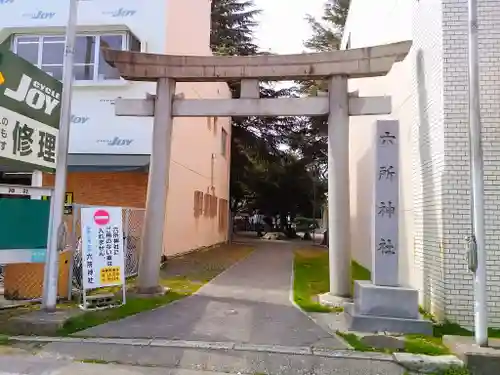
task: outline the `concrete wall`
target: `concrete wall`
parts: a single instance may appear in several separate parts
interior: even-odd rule
[[[172,149],[172,159],[170,173],[170,189],[167,202],[166,235],[165,252],[171,254],[209,245],[227,240],[227,230],[218,232],[218,218],[210,218],[203,216],[196,217],[193,210],[194,192],[199,191],[216,195],[220,199],[228,200],[229,194],[230,136],[231,132],[230,119],[226,118],[177,118],[174,122],[174,127]],[[214,98],[223,96],[230,97],[228,87],[221,84],[219,92],[213,90],[214,84],[178,84],[177,91],[183,92],[186,98]],[[222,156],[222,128],[228,135],[226,142],[226,156]]]
[[[194,194],[195,190],[213,194],[222,199],[229,200],[229,180],[231,123],[229,118],[175,118],[174,125],[172,152],[172,161],[170,173],[170,188],[167,205],[167,215],[165,227],[165,253],[170,255],[201,247],[207,246],[227,240],[228,229],[219,232],[218,219],[223,213],[219,212],[216,218],[194,215],[193,206]],[[168,1],[166,54],[179,55],[211,55],[210,45],[211,5],[210,0]],[[177,83],[176,93],[184,93],[186,99],[215,98],[231,98],[228,86],[224,83]],[[226,146],[227,152],[226,156],[222,156],[222,128],[228,135]]]
[[[403,134],[401,164],[403,171],[402,197],[404,206],[400,209],[403,241],[402,281],[420,289],[423,306],[440,318],[446,318],[469,327],[473,325],[473,296],[472,275],[467,268],[464,238],[471,234],[470,197],[470,176],[468,132],[468,73],[467,0],[422,0],[409,2],[401,0],[388,0],[370,9],[370,0],[354,0],[345,36],[351,32],[351,46],[356,47],[412,38],[414,43],[410,56],[385,78],[359,80],[351,83],[352,88],[360,88],[360,94],[391,94],[394,101],[393,117],[400,120]],[[479,15],[481,107],[485,174],[486,244],[489,312],[490,326],[500,326],[500,272],[499,268],[500,240],[497,229],[500,192],[498,185],[500,178],[500,139],[499,135],[500,107],[500,36],[500,0],[479,0]],[[365,202],[369,201],[369,186],[359,181],[363,178],[361,162],[371,148],[365,130],[371,119],[355,119],[352,124],[351,169],[354,180],[352,198],[359,201],[352,207],[361,207],[353,212],[353,228],[361,227],[356,233],[354,253],[366,265],[369,257],[365,250],[369,234],[360,237],[358,233],[369,233],[364,214]],[[377,27],[382,23],[386,28]]]
[[[472,276],[467,269],[463,240],[470,232],[469,166],[468,159],[468,97],[467,50],[468,46],[467,29],[467,0],[443,0],[444,18],[444,80],[445,84],[444,99],[444,113],[446,130],[445,147],[447,160],[446,167],[446,177],[443,188],[445,196],[444,213],[445,250],[448,255],[447,262],[447,287],[446,312],[450,318],[465,325],[473,325],[473,299]],[[500,191],[499,187],[500,173],[500,89],[500,0],[479,0],[478,21],[479,26],[481,105],[485,175],[485,203],[487,267],[490,325],[500,327],[500,237],[498,232]]]
[[[442,176],[444,169],[442,62],[441,3],[433,0],[408,1],[404,0],[385,0],[381,3],[368,0],[353,0],[347,24],[344,43],[350,38],[350,47],[355,48],[413,39],[413,47],[405,61],[396,65],[387,77],[350,80],[350,90],[359,90],[359,95],[391,95],[393,100],[393,113],[386,118],[398,119],[400,123],[400,215],[400,279],[402,284],[417,288],[420,292],[421,302],[430,310],[438,314],[443,310],[444,295],[443,261],[439,241],[442,231]],[[372,229],[371,208],[373,204],[373,135],[375,118],[370,117],[351,118],[351,191],[352,245],[353,257],[370,268],[372,246]]]

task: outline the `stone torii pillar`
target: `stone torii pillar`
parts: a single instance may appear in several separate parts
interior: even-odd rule
[[[330,294],[336,296],[350,295],[350,261],[349,148],[349,116],[391,114],[391,97],[374,97],[362,98],[348,95],[347,79],[387,75],[395,63],[403,60],[409,52],[411,41],[373,47],[322,53],[241,57],[161,55],[113,50],[103,50],[106,61],[119,70],[121,76],[127,80],[157,82],[157,95],[143,99],[117,99],[115,109],[117,116],[154,116],[153,144],[150,167],[141,259],[139,268],[138,291],[146,294],[156,292],[159,285],[159,267],[164,244],[163,234],[168,187],[172,117],[290,116],[315,116],[328,115],[328,185]],[[329,79],[329,97],[260,99],[258,81],[313,80]],[[175,97],[175,82],[213,82],[241,81],[241,99],[184,99]]]

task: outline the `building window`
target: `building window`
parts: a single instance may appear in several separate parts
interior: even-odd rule
[[[121,79],[117,70],[106,63],[100,52],[100,48],[108,48],[122,50],[140,51],[140,43],[133,35],[124,33],[118,34],[78,35],[75,42],[74,69],[74,78],[78,81],[93,81],[116,80]],[[55,78],[61,80],[62,76],[65,44],[65,36],[61,35],[46,35],[42,36],[16,35],[13,40],[13,52],[40,68]]]
[[[204,193],[201,191],[195,191],[194,194],[194,207],[193,205],[194,213],[194,217],[196,218],[200,217],[203,213],[203,209]]]
[[[213,117],[213,127],[214,135],[218,134],[217,133],[218,123],[218,117]]]
[[[221,133],[221,153],[224,158],[227,154],[227,150],[228,134],[224,128],[222,128]]]
[[[219,232],[226,232],[227,234],[229,224],[228,215],[229,205],[227,200],[220,198],[219,201],[219,207],[218,228]]]

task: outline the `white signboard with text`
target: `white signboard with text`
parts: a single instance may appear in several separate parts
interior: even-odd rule
[[[5,108],[0,107],[0,159],[3,158],[31,164],[52,169],[56,168],[57,141],[58,129],[51,127],[40,122]]]
[[[125,269],[123,242],[122,213],[122,208],[118,207],[83,207],[81,211],[82,250],[83,270],[82,274],[84,289],[93,289],[111,286],[120,286],[125,284]]]

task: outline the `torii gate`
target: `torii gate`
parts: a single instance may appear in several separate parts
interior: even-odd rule
[[[391,114],[391,97],[359,97],[348,94],[348,78],[383,76],[390,71],[394,63],[402,61],[410,50],[411,40],[397,43],[371,47],[322,53],[241,57],[162,55],[113,50],[102,50],[106,61],[119,70],[121,76],[127,80],[157,82],[156,95],[143,99],[117,99],[115,109],[117,116],[154,116],[153,141],[150,167],[142,248],[139,270],[138,292],[146,294],[155,293],[159,290],[159,265],[163,250],[163,235],[169,177],[173,117],[290,116],[315,116],[328,115],[328,201],[330,294],[334,296],[346,296],[350,294],[350,237],[349,144],[349,116]],[[322,97],[266,99],[259,99],[259,81],[313,80],[328,79],[328,96]],[[212,82],[217,81],[241,81],[241,99],[184,99],[175,97],[175,82]]]

